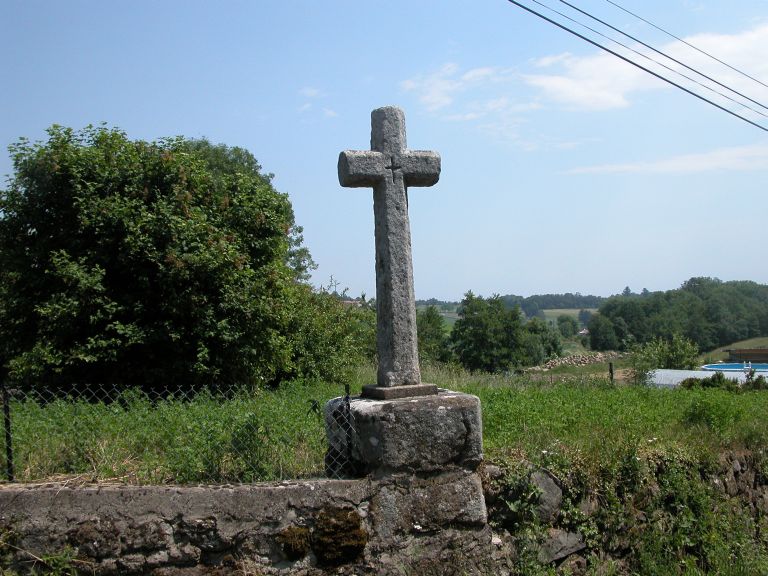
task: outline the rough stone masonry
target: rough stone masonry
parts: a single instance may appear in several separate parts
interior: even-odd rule
[[[371,151],[341,151],[338,164],[339,183],[346,187],[372,187],[374,199],[376,265],[377,349],[379,363],[376,387],[366,387],[362,395],[381,399],[409,396],[437,394],[437,386],[421,383],[418,356],[410,229],[408,214],[408,186],[432,186],[438,181],[440,172],[440,155],[429,151],[411,151],[407,149],[404,113],[397,107],[383,107],[373,111],[371,117]]]

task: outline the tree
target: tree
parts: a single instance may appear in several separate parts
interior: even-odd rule
[[[591,311],[585,309],[581,309],[578,314],[578,320],[581,325],[586,327],[589,323],[592,316],[593,315]]]
[[[417,312],[417,330],[419,354],[421,362],[444,362],[448,360],[450,356],[445,320],[440,314],[436,306],[431,305],[426,308]]]
[[[634,342],[644,343],[658,337],[670,339],[676,334],[681,334],[692,340],[703,350],[707,350],[757,336],[768,335],[768,287],[747,281],[735,281],[725,282],[710,278],[690,278],[680,289],[663,292],[649,292],[645,290],[641,297],[626,298],[619,296],[612,297],[600,307],[600,313],[611,321],[622,346],[627,346]]]
[[[522,337],[522,325],[519,308],[507,309],[499,295],[486,299],[475,296],[471,291],[466,293],[459,310],[459,317],[452,331],[451,340],[459,362],[467,369],[494,372],[504,371],[520,363],[520,352]]]
[[[577,321],[573,316],[566,314],[562,314],[557,317],[557,325],[561,335],[565,338],[570,338],[576,335],[578,331],[579,325]]]
[[[619,345],[619,341],[615,332],[613,324],[609,318],[601,314],[596,314],[591,317],[588,327],[590,339],[590,347],[594,350],[616,350]]]
[[[48,142],[32,144],[23,139],[11,148],[15,173],[8,189],[0,192],[0,361],[18,384],[67,388],[77,382],[150,387],[272,383],[286,377],[326,374],[341,366],[352,353],[352,342],[339,337],[350,316],[298,281],[313,267],[286,195],[277,192],[252,155],[244,150],[176,137],[155,142],[130,141],[122,131],[100,127],[78,131],[55,126],[48,130]],[[317,347],[324,334],[340,338],[338,346]]]
[[[562,344],[558,330],[553,329],[545,322],[538,318],[534,318],[525,325],[525,332],[538,344],[530,343],[527,348],[530,352],[526,357],[522,357],[518,356],[520,365],[538,365],[550,358],[559,357],[562,353]]]

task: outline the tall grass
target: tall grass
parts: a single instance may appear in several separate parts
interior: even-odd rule
[[[341,387],[322,384],[291,383],[276,391],[239,392],[226,396],[203,392],[187,398],[175,397],[152,399],[137,391],[128,391],[109,403],[66,398],[43,402],[34,397],[13,401],[11,406],[14,456],[17,480],[25,482],[61,477],[146,484],[247,482],[322,475],[325,434],[321,414],[313,408],[344,392]],[[0,465],[5,469],[3,445]]]
[[[312,408],[344,393],[341,385],[293,382],[274,391],[260,390],[220,396],[204,392],[187,399],[171,397],[155,400],[131,390],[112,403],[69,399],[41,402],[32,398],[14,400],[11,407],[17,480],[28,482],[62,477],[140,483],[204,483],[245,482],[322,476],[325,445],[324,425],[320,414]],[[423,379],[443,387],[477,395],[482,402],[485,452],[491,458],[519,457],[534,460],[559,449],[575,452],[595,469],[630,446],[657,450],[666,447],[706,458],[730,448],[764,448],[768,443],[768,392],[734,393],[716,389],[692,390],[612,386],[605,378],[573,377],[560,381],[535,381],[525,376],[482,374],[469,374],[460,369],[424,367]],[[352,394],[359,393],[362,385],[375,382],[375,369],[362,365],[350,377]],[[5,470],[5,448],[0,438],[0,466]]]

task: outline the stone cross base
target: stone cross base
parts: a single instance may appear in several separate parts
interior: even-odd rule
[[[361,395],[364,398],[368,398],[380,400],[385,400],[419,396],[428,396],[438,394],[438,387],[433,384],[420,383],[422,384],[392,386],[386,387],[375,385],[364,386]]]
[[[453,470],[475,470],[482,460],[482,429],[480,401],[476,396],[440,389],[436,395],[392,399],[383,401],[366,399],[361,397],[332,399],[325,405],[325,417],[329,448],[326,457],[326,471],[332,477],[360,477],[368,475],[378,478],[393,474],[441,473]]]

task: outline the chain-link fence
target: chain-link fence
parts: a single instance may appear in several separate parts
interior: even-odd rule
[[[335,436],[327,433],[322,410],[327,400],[341,392],[338,386],[312,386],[296,384],[273,391],[245,388],[149,391],[79,384],[66,391],[45,389],[20,390],[2,386],[3,429],[0,445],[0,478],[18,482],[64,481],[69,482],[115,482],[137,484],[243,483],[261,481],[324,477],[346,477],[350,475],[346,452],[333,449]],[[343,406],[333,413],[333,421],[348,441],[351,429],[348,388],[346,394],[336,402]],[[328,438],[333,444],[328,451]]]
[[[350,398],[349,387],[345,387],[345,396],[331,400],[327,405],[325,413],[328,447],[325,457],[325,465],[326,475],[331,478],[352,478],[361,476],[358,461],[353,453],[358,441],[354,417],[350,407]]]

